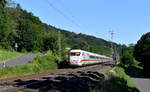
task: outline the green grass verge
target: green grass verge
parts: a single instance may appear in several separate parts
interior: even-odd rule
[[[36,74],[42,72],[46,72],[52,70],[59,68],[58,67],[56,63],[56,62],[58,59],[58,57],[54,55],[50,52],[49,52],[44,56],[39,56],[35,58],[32,62],[32,63],[20,66],[13,67],[9,67],[1,69],[0,70],[0,78],[5,78],[19,76],[31,74]]]
[[[13,51],[14,52],[5,50],[0,50],[0,62],[4,62],[3,61],[11,59],[16,57],[19,56],[23,55],[24,54],[20,53]]]
[[[130,77],[131,76],[129,76],[126,74],[124,69],[118,66],[117,66],[113,68],[113,71],[116,73],[117,77],[124,79],[126,82],[127,80],[127,86],[133,88],[138,88],[136,86]]]

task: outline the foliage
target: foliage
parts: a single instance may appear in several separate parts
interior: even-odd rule
[[[124,69],[118,66],[117,66],[113,68],[113,71],[115,71],[116,75],[121,78],[123,78],[126,82],[127,80],[127,86],[130,87],[136,87],[131,78],[127,75],[126,74]]]
[[[72,45],[74,46],[70,49],[79,49],[89,51],[90,49],[89,44],[85,41],[80,41],[80,43],[76,45]]]
[[[11,59],[18,56],[22,55],[22,53],[20,53],[13,51],[1,50],[0,51],[0,62],[10,59]]]
[[[65,44],[66,46],[65,41],[65,37],[64,39],[63,35],[60,34],[60,35],[58,33],[54,32],[48,32],[47,34],[46,32],[43,38],[43,43],[44,43],[43,47],[43,51],[51,50],[53,53],[58,54],[59,54],[59,44],[61,45],[61,53],[63,54],[65,50]],[[58,40],[60,36],[60,43],[59,42]]]
[[[70,47],[72,49],[80,49],[88,51],[97,53],[102,54],[109,56],[110,56],[110,49],[111,45],[110,42],[103,39],[94,37],[95,36],[86,35],[81,33],[77,34],[73,32],[70,32],[66,30],[59,29],[55,27],[50,25],[44,24],[44,26],[46,30],[48,29],[55,32],[60,31],[61,31],[61,34],[64,35],[65,39],[66,37],[66,41],[67,47]],[[117,51],[117,53],[121,54],[121,52],[120,52],[123,46],[115,43],[113,43],[114,46]]]
[[[110,43],[102,39],[87,35],[83,34],[79,33],[81,34],[76,34],[72,32],[63,31],[62,33],[66,36],[64,37],[67,37],[67,41],[68,45],[72,48],[70,49],[80,49],[93,52],[101,54],[108,55],[109,57],[110,53]]]
[[[129,45],[129,46],[124,48],[122,52],[121,63],[122,65],[126,66],[130,66],[134,63],[134,59],[133,54],[134,45]]]
[[[32,63],[20,66],[13,67],[9,67],[1,69],[0,70],[0,78],[4,78],[17,76],[21,76],[30,74],[34,74],[42,72],[47,72],[51,70],[57,69],[57,65],[56,62],[58,61],[58,57],[53,55],[53,53],[49,52],[44,56],[39,56],[35,58],[32,62]]]
[[[8,48],[8,43],[7,39],[10,32],[11,25],[9,24],[9,20],[6,7],[6,2],[7,4],[6,0],[0,0],[0,46],[3,48]]]
[[[141,62],[141,63],[146,64],[150,63],[149,61],[150,59],[149,55],[150,57],[150,32],[148,33],[143,35],[137,43],[134,50],[134,55],[135,59]]]
[[[115,67],[111,70],[112,71],[108,73],[105,77],[106,78],[100,81],[98,81],[91,85],[90,83],[89,86],[87,89],[90,89],[85,92],[139,92],[139,91],[136,87],[132,80],[129,76],[125,74],[125,72],[123,68],[117,66]]]
[[[144,68],[144,72],[146,77],[150,77],[150,70],[149,72],[150,60],[149,62],[150,58],[150,32],[149,32],[145,34],[144,34],[137,43],[134,49],[134,55],[135,59],[142,63],[144,65],[143,70]]]
[[[37,17],[33,16],[33,14],[21,9],[15,8],[17,9],[12,8],[12,10],[10,7],[9,12],[9,14],[12,15],[11,18],[11,22],[14,23],[13,26],[13,30],[9,36],[12,48],[13,46],[14,48],[14,44],[17,43],[18,43],[18,51],[22,51],[20,50],[25,49],[28,51],[32,51],[36,50],[40,51],[42,48],[42,39],[44,32],[42,28],[41,22]],[[18,14],[15,14],[16,13]]]
[[[130,44],[129,46],[123,48],[122,52],[121,61],[119,65],[120,67],[124,68],[125,72],[129,75],[133,77],[141,77],[142,75],[142,71],[143,67],[142,67],[140,62],[135,60],[133,56],[134,47],[135,45],[134,44]]]
[[[133,87],[131,87],[127,86],[127,81],[122,78],[117,77],[113,77],[105,81],[98,84],[95,89],[93,89],[87,92],[140,92],[137,88]]]
[[[134,61],[134,59],[132,55],[128,53],[124,53],[121,59],[122,63],[122,64],[127,65],[131,65]]]
[[[66,45],[65,38],[64,36],[60,34],[59,36],[58,32],[58,30],[56,27],[55,29],[49,28],[40,21],[38,17],[34,16],[33,14],[28,12],[25,10],[21,9],[20,5],[18,3],[16,8],[8,8],[8,12],[10,16],[10,21],[13,27],[13,28],[9,36],[8,42],[9,40],[10,46],[14,49],[15,49],[14,46],[17,42],[18,44],[18,51],[24,51],[31,52],[39,51],[44,52],[50,50],[54,53],[58,55],[60,52],[63,58],[65,55],[64,56]],[[60,39],[61,51],[57,51],[59,50],[59,44],[58,39],[60,36]]]

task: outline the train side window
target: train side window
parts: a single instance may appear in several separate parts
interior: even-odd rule
[[[90,58],[95,58],[95,56],[90,55]]]
[[[99,59],[99,57],[96,57],[96,59]]]

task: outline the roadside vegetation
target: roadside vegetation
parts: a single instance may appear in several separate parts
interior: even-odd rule
[[[114,67],[108,75],[107,79],[106,77],[103,81],[101,81],[97,84],[95,84],[97,85],[93,87],[95,88],[91,88],[90,87],[89,92],[140,92],[136,86],[133,82],[131,78],[125,73],[124,69],[118,66]]]
[[[141,62],[140,63],[143,67],[144,77],[146,77],[150,78],[150,70],[149,72],[150,68],[150,32],[149,32],[145,34],[144,34],[140,39],[135,46],[134,50],[133,54],[134,53],[133,55],[137,61]]]
[[[134,44],[130,44],[128,47],[124,47],[122,51],[122,53],[121,60],[119,61],[121,61],[118,66],[122,67],[125,71],[126,73],[132,77],[142,77],[143,75],[143,66],[139,61],[135,60],[134,55],[133,57],[135,45]]]
[[[23,55],[23,53],[15,52],[16,51],[11,51],[0,49],[0,62],[2,62],[16,57],[19,56]]]
[[[129,46],[124,48],[122,52],[122,54],[120,66],[124,68],[127,74],[128,74],[133,77],[146,77],[150,78],[150,70],[149,72],[150,66],[149,68],[150,64],[150,60],[149,62],[150,58],[150,32],[149,32],[145,34],[143,34],[143,35],[135,45],[129,45]]]
[[[8,67],[0,69],[0,78],[5,78],[19,76],[27,75],[31,74],[35,74],[43,72],[47,72],[51,70],[54,70],[58,68],[57,61],[59,60],[58,56],[54,55],[52,52],[48,52],[44,55],[46,56],[39,56],[34,59],[31,63],[24,65],[12,67]]]
[[[116,76],[117,77],[118,77],[124,80],[125,82],[126,80],[126,86],[130,88],[136,88],[136,86],[132,80],[131,77],[126,74],[124,69],[118,66],[115,67],[111,70],[114,71]]]
[[[131,78],[126,74],[124,69],[118,66],[115,66],[109,73],[105,74],[105,77],[101,77],[103,78],[99,80],[95,79],[97,80],[91,80],[94,82],[89,83],[87,87],[85,88],[89,89],[83,92],[140,92],[136,86],[133,82]],[[102,73],[101,76],[103,75],[104,76]]]

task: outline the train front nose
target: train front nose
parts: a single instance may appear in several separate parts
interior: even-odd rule
[[[75,56],[71,57],[70,58],[70,64],[73,65],[77,65],[79,62],[79,57]]]
[[[73,65],[77,65],[78,66],[80,62],[80,54],[82,53],[78,52],[71,52],[70,55],[70,64]]]

